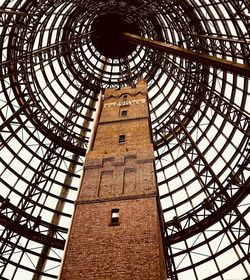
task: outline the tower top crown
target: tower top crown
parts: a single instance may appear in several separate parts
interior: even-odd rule
[[[139,80],[135,86],[136,87],[127,86],[120,89],[112,88],[110,88],[106,89],[104,95],[104,99],[108,99],[111,97],[118,98],[122,96],[123,95],[127,94],[131,95],[135,95],[139,92],[143,94],[146,94],[147,92],[147,82],[144,80]]]

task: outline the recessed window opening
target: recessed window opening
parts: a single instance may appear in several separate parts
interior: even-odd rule
[[[125,143],[125,135],[119,135],[119,143]]]
[[[121,116],[124,117],[126,117],[128,115],[128,111],[126,110],[122,110],[121,112]]]
[[[111,210],[111,225],[119,225],[119,209],[117,208],[115,208]]]

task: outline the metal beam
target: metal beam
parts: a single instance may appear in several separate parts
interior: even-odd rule
[[[21,11],[8,9],[0,9],[0,14],[8,14],[22,16],[35,17],[35,16],[39,17],[37,16],[42,16],[42,14],[36,14],[26,13]]]
[[[30,240],[32,240],[41,244],[55,248],[62,250],[64,247],[65,241],[61,239],[44,234],[41,232],[35,231],[33,228],[29,227],[29,224],[20,224],[19,222],[15,221],[7,216],[0,212],[0,224],[4,226],[5,228],[25,237]],[[13,209],[15,206],[11,204],[10,204]],[[33,217],[29,219],[33,219],[35,221]]]
[[[238,43],[246,44],[248,45],[250,44],[250,40],[246,40],[233,38],[229,38],[221,36],[210,35],[196,34],[191,34],[185,33],[186,36],[190,35],[191,37],[195,37],[204,39],[215,40],[223,42]]]
[[[208,54],[195,52],[189,49],[186,49],[175,45],[169,44],[162,42],[145,38],[134,34],[128,33],[122,33],[123,37],[126,38],[129,42],[143,45],[178,56],[184,58],[194,61],[226,71],[243,76],[250,77],[250,65],[242,64],[231,61],[213,56]]]
[[[96,30],[92,30],[92,31],[87,32],[79,36],[74,37],[68,40],[66,40],[56,43],[53,44],[36,50],[30,53],[33,55],[39,55],[39,54],[52,48],[58,47],[58,46],[70,43],[74,43],[80,40],[84,37],[93,33],[97,31]]]
[[[39,259],[36,266],[36,271],[40,273],[38,273],[34,274],[32,280],[40,280],[43,272],[51,249],[51,246],[44,245],[41,254],[41,256],[46,256],[47,258],[41,257]],[[71,173],[65,176],[64,185],[69,186],[71,186],[73,178],[72,174],[76,172],[77,164],[75,163],[79,161],[80,154],[73,154],[71,163],[70,163],[68,171]],[[57,214],[59,212],[63,212],[64,207],[65,205],[64,200],[58,200],[55,210],[58,212],[53,214],[53,216],[51,222],[52,225],[58,226],[60,221],[61,216]],[[88,109],[86,113],[87,118],[85,118],[82,127],[88,127],[89,125],[89,121],[93,116],[93,110]],[[62,188],[61,190],[60,197],[66,199],[67,199],[69,192],[69,188]],[[88,107],[91,107],[89,108],[95,107],[97,102],[101,102],[102,98],[100,96],[99,100],[91,99],[89,99],[89,102]],[[82,129],[80,134],[85,137],[86,135],[86,130]],[[106,68],[106,64],[104,63],[101,68],[103,72]],[[93,136],[89,144],[89,145],[91,149],[93,139]],[[97,120],[99,119],[98,114],[101,113],[97,111]],[[49,236],[54,237],[53,231]],[[94,126],[93,130],[94,132],[96,128]],[[100,73],[102,76],[102,72]],[[100,107],[100,105],[96,107]]]

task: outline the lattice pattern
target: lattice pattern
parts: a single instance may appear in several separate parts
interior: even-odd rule
[[[87,148],[102,90],[108,87],[121,87],[134,84],[141,79],[146,79],[149,85],[149,104],[157,170],[159,192],[164,220],[169,279],[249,279],[249,259],[249,186],[249,157],[250,109],[249,78],[223,71],[139,45],[126,57],[111,59],[98,52],[91,41],[92,33],[91,24],[98,15],[117,12],[127,23],[139,22],[141,36],[169,43],[193,50],[240,63],[249,64],[250,48],[250,5],[248,0],[187,0],[183,1],[171,0],[150,1],[146,0],[103,1],[57,0],[28,1],[22,0],[4,0],[0,7],[0,129],[0,184],[1,190],[0,203],[0,279],[36,279],[41,274],[43,279],[57,278],[64,244]]]

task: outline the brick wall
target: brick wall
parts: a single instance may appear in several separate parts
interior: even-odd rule
[[[153,151],[149,126],[146,82],[140,81],[135,88],[126,87],[120,90],[108,89],[105,93],[103,107],[93,147],[87,156],[82,184],[79,194],[62,272],[61,280],[96,279],[118,280],[123,279],[147,279],[151,280],[166,279],[161,237],[156,198],[156,186]],[[119,223],[111,219],[112,211],[119,211]],[[120,135],[125,135],[125,141],[119,142]]]

